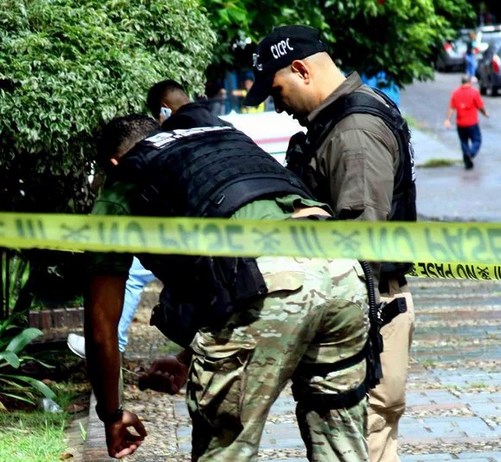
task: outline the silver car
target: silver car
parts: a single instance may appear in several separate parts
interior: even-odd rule
[[[467,42],[464,37],[461,36],[453,40],[446,40],[442,43],[442,47],[439,52],[435,62],[435,68],[439,71],[443,72],[454,71],[464,71],[465,67],[465,57],[467,46]]]

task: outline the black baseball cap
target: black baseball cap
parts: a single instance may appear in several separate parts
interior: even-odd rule
[[[320,40],[320,30],[305,26],[293,25],[277,27],[258,44],[256,51],[253,56],[253,68],[255,77],[255,81],[244,100],[244,104],[250,106],[256,106],[263,102],[270,93],[274,76],[277,71],[284,68],[297,59],[302,59],[319,52],[327,51],[327,46]]]

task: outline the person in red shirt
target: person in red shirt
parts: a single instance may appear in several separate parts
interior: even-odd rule
[[[444,123],[446,128],[450,128],[451,124],[450,119],[455,110],[456,112],[456,123],[462,151],[464,164],[466,169],[472,169],[474,165],[472,160],[477,154],[480,148],[482,139],[478,119],[478,110],[486,117],[489,117],[484,105],[483,101],[478,90],[471,85],[471,77],[467,75],[463,75],[461,81],[461,86],[454,90],[451,95],[447,116]]]

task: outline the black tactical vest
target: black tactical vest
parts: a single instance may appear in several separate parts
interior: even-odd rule
[[[287,167],[298,173],[319,200],[330,202],[328,195],[328,185],[324,184],[326,180],[317,176],[312,172],[299,171],[295,164],[300,161],[303,165],[314,157],[318,149],[337,123],[344,118],[355,113],[371,114],[381,118],[393,133],[397,141],[399,149],[399,165],[395,175],[392,205],[390,220],[397,221],[416,221],[417,217],[416,208],[416,196],[414,158],[414,153],[410,139],[410,132],[406,122],[395,105],[388,97],[378,90],[373,89],[387,101],[388,106],[371,96],[360,92],[354,92],[338,99],[323,110],[315,117],[306,137],[301,142],[302,146],[298,147],[303,151],[297,154],[303,158],[298,160],[294,159],[293,144],[288,151],[287,162]]]
[[[300,133],[296,135],[296,142],[291,141],[287,154],[287,167],[299,175],[317,198],[322,201],[330,203],[329,189],[329,180],[321,176],[309,166],[311,160],[315,155],[321,145],[337,123],[347,116],[355,113],[370,114],[381,118],[394,135],[398,144],[399,154],[398,168],[395,175],[390,221],[417,221],[414,153],[410,138],[410,131],[406,122],[396,105],[383,93],[376,89],[372,89],[388,104],[383,103],[374,97],[362,92],[354,92],[339,98],[323,110],[315,117],[307,135]],[[398,275],[407,272],[410,268],[410,264],[391,263],[385,262],[382,266],[381,272]],[[339,219],[351,217],[338,216]]]
[[[142,216],[191,217],[228,217],[241,207],[255,200],[294,194],[311,199],[311,195],[298,177],[260,148],[246,135],[231,127],[201,127],[192,129],[159,132],[140,142],[122,158],[114,173],[115,179],[138,184],[138,191],[131,205],[133,214]],[[254,258],[143,254],[138,256],[145,267],[152,271],[164,284],[159,304],[154,308],[150,323],[156,326],[174,342],[187,347],[197,330],[205,326],[221,326],[234,311],[246,306],[249,301],[267,294],[267,288]]]
[[[144,185],[140,199],[136,207],[141,214],[170,216],[228,217],[241,207],[257,199],[293,194],[297,194],[306,198],[313,198],[306,187],[294,173],[282,167],[278,161],[259,147],[245,134],[231,127],[201,127],[191,129],[157,133],[140,142],[133,150],[123,157],[118,167],[120,178],[134,182],[143,181]]]

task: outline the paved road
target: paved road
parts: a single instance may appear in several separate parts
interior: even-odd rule
[[[437,73],[435,81],[425,82],[417,82],[401,92],[401,106],[404,113],[412,122],[413,140],[418,168],[417,173],[418,201],[418,211],[427,218],[447,219],[453,221],[459,220],[501,222],[500,198],[501,194],[501,135],[500,131],[501,111],[501,97],[483,97],[491,117],[487,120],[481,116],[481,126],[484,140],[482,148],[475,162],[475,168],[469,172],[464,169],[456,129],[446,130],[443,125],[450,93],[457,86],[460,74],[445,74]],[[453,165],[433,168],[422,168],[431,160],[447,160],[455,162]]]

